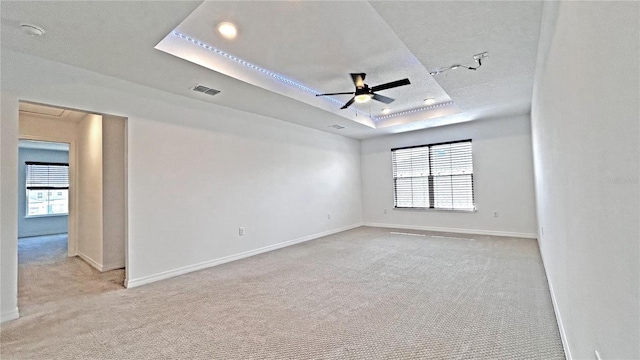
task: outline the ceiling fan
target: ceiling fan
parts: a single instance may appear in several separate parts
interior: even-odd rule
[[[394,81],[371,87],[364,83],[366,73],[351,73],[352,80],[356,88],[354,92],[343,92],[320,94],[316,94],[316,96],[323,96],[336,95],[351,94],[355,95],[340,109],[347,109],[354,101],[358,103],[363,103],[373,99],[388,104],[394,101],[395,99],[377,94],[374,92],[411,84],[408,78],[400,80]]]

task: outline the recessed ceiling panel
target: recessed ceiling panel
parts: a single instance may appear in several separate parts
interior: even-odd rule
[[[61,117],[64,113],[66,109],[49,106],[46,106],[38,104],[25,102],[19,102],[19,111],[27,113],[32,113],[32,114],[49,116],[54,117]]]
[[[21,117],[24,115],[55,120],[58,121],[63,121],[77,123],[89,113],[80,111],[61,108],[53,106],[29,102],[21,101],[19,104],[19,113]]]
[[[420,62],[389,27],[368,2],[355,1],[351,2],[240,2],[215,1],[203,3],[157,45],[157,49],[251,84],[294,99],[371,127],[384,127],[448,115],[459,112],[458,108]],[[349,73],[366,73],[365,82],[369,87],[409,77],[410,85],[380,91],[379,94],[396,99],[388,105],[377,101],[371,101],[361,104],[354,103],[349,109],[339,110],[350,99],[352,95],[337,95],[329,97],[315,97],[318,93],[349,92],[354,91],[354,85]],[[217,25],[223,21],[237,25],[237,36],[231,41],[217,32]],[[425,106],[423,102],[427,98],[434,98],[437,106]],[[390,113],[383,113],[382,108],[391,108]]]

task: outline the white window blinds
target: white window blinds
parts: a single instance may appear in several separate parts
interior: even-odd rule
[[[392,158],[394,185],[394,204],[396,208],[426,208],[470,211],[475,209],[473,189],[473,169],[471,140],[453,142],[396,149],[392,149]]]
[[[30,162],[26,162],[26,186],[27,190],[44,190],[67,189],[69,188],[69,177],[68,164],[56,163]]]

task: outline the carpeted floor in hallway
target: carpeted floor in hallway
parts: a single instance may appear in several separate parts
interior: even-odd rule
[[[275,251],[132,289],[117,290],[51,301],[46,309],[22,315],[20,319],[1,325],[1,359],[387,359],[565,359],[536,240],[421,232],[362,227]]]
[[[120,269],[102,273],[95,269],[79,258],[67,256],[67,234],[59,234],[18,239],[18,304],[21,316],[25,316],[35,312],[48,312],[60,304],[91,295],[96,295],[115,290],[124,289],[124,270]]]

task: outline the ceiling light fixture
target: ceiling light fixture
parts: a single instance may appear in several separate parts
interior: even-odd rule
[[[477,54],[473,56],[474,60],[477,64],[477,66],[473,67],[466,66],[458,64],[455,64],[451,66],[443,68],[438,69],[430,72],[430,75],[434,76],[446,72],[450,70],[455,70],[459,68],[464,68],[470,70],[476,71],[481,65],[482,67],[482,59],[488,57],[488,52],[482,52],[484,53]]]
[[[436,100],[433,98],[427,98],[423,101],[425,105],[430,105],[435,104]]]
[[[42,28],[35,25],[27,24],[21,24],[21,29],[27,34],[31,36],[40,36],[44,34],[46,32]]]
[[[370,94],[359,94],[354,97],[355,102],[360,103],[365,103],[369,101],[372,97],[372,95]]]
[[[382,111],[383,114],[389,114],[391,111],[391,109],[389,108],[383,108]]]
[[[234,39],[237,35],[237,29],[235,25],[229,22],[221,22],[217,27],[219,32],[224,38],[229,39]]]

